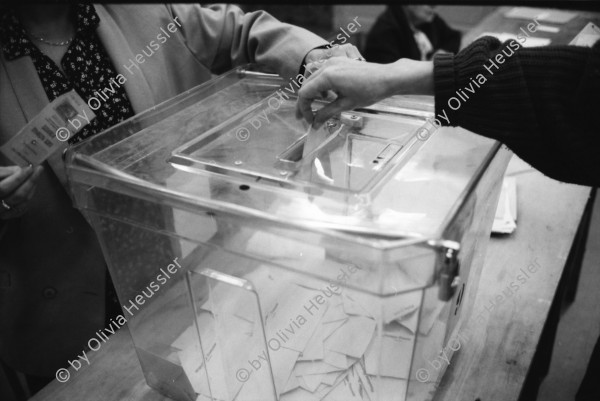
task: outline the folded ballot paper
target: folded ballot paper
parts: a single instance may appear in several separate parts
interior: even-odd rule
[[[0,153],[16,165],[22,166],[33,165],[39,165],[56,152],[66,148],[66,141],[71,138],[91,122],[95,118],[95,114],[79,95],[76,91],[72,90],[58,97],[47,106],[7,142],[0,147]]]
[[[256,305],[251,302],[254,295],[220,282],[212,289],[209,300],[199,306],[197,319],[205,358],[199,348],[195,326],[190,326],[171,345],[178,350],[178,358],[200,400],[211,399],[205,384],[208,376],[213,399],[222,400],[238,399],[243,400],[259,399],[272,382],[279,401],[356,400],[386,399],[401,400],[405,393],[416,335],[427,336],[435,325],[437,331],[444,330],[445,324],[437,319],[445,303],[428,302],[433,308],[421,310],[421,323],[418,327],[419,310],[422,306],[422,292],[416,291],[386,298],[375,297],[360,291],[295,274],[264,265],[243,277],[254,286],[260,300],[260,316]],[[258,231],[248,242],[248,248],[270,249],[273,259],[289,257],[289,252],[301,252],[308,262],[302,267],[306,271],[343,270],[345,266],[324,258],[323,249]],[[404,288],[411,283],[412,279],[398,270],[385,282],[388,287]],[[377,279],[378,275],[356,268],[350,275],[364,286]],[[377,322],[382,322],[382,333],[378,335]],[[247,374],[239,379],[240,372]]]
[[[497,234],[511,234],[517,227],[516,223],[517,217],[517,196],[516,181],[515,177],[505,177],[502,184],[502,188],[496,211],[492,228],[492,233]]]

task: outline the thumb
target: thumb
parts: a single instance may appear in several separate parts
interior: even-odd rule
[[[315,115],[315,120],[314,120],[317,125],[321,125],[330,118],[344,111],[352,109],[354,106],[354,102],[350,98],[344,97],[336,100],[328,104],[319,110]]]
[[[327,93],[327,91],[333,87],[324,74],[321,74],[317,76],[311,76],[311,79],[304,81],[304,83],[298,92],[298,98],[296,106],[296,116],[302,115],[310,124],[313,119],[313,115],[311,106],[313,101],[316,99],[321,98],[323,93]]]

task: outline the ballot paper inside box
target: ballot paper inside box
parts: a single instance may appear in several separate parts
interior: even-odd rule
[[[476,285],[508,156],[497,143],[458,129],[437,129],[426,120],[433,114],[432,98],[392,98],[371,107],[334,117],[319,129],[295,118],[295,99],[281,78],[244,66],[170,100],[72,148],[66,160],[75,202],[90,221],[100,240],[147,383],[173,400],[319,400],[418,401],[431,399],[443,371],[438,358],[469,309],[469,294]]]

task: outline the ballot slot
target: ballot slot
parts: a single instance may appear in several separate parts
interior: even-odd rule
[[[399,153],[403,149],[403,145],[385,140],[358,135],[350,134],[346,141],[345,164],[352,168],[355,167],[354,171],[361,172],[378,172],[385,168],[386,165],[394,159]],[[371,173],[362,179],[369,180]],[[361,186],[361,184],[354,184],[355,187]]]
[[[169,161],[176,167],[184,168],[188,171],[198,170],[258,179],[263,183],[280,183],[286,186],[303,188],[307,192],[323,194],[322,190],[339,191],[354,193],[369,193],[386,180],[392,170],[401,167],[410,155],[409,149],[423,145],[423,141],[415,140],[414,134],[425,122],[418,118],[355,113],[330,119],[320,127],[313,127],[295,117],[295,99],[280,101],[277,111],[270,109],[269,105],[275,97],[269,97],[215,128],[201,135],[175,150]],[[307,154],[306,143],[310,136],[317,134],[323,139]]]
[[[297,140],[280,154],[277,157],[278,167],[285,168],[292,170],[296,168],[298,164],[302,159],[303,152],[306,139],[306,135]]]

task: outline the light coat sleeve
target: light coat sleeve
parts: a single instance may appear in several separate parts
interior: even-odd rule
[[[236,66],[251,62],[262,64],[286,78],[296,76],[307,53],[314,48],[328,44],[322,38],[302,28],[283,23],[264,11],[245,13],[234,5],[212,5],[204,7],[196,4],[168,5],[173,17],[182,24],[181,31],[187,46],[197,59],[214,73],[222,73]]]

